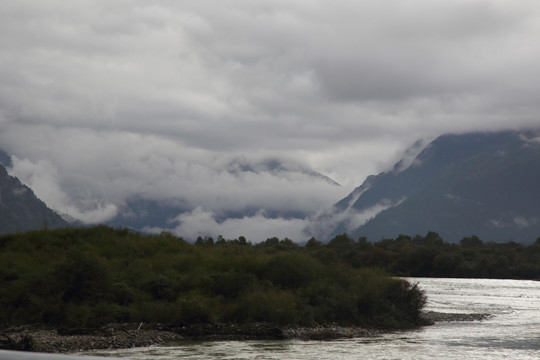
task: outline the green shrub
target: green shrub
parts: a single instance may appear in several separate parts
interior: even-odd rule
[[[211,323],[217,320],[216,312],[218,308],[215,299],[210,298],[196,291],[192,291],[181,298],[176,303],[178,311],[179,309],[179,314],[175,315],[179,322],[188,323]]]
[[[212,294],[216,296],[222,296],[226,299],[232,299],[236,298],[252,288],[257,280],[253,274],[231,270],[227,272],[217,274],[212,276],[212,282],[210,286]]]
[[[284,325],[296,324],[300,321],[296,305],[297,305],[295,296],[291,292],[275,289],[266,289],[263,291],[253,291],[242,298],[239,304],[239,310],[245,312],[245,322],[263,322]]]
[[[319,276],[321,272],[321,268],[320,263],[313,259],[304,255],[292,253],[274,255],[268,262],[263,270],[263,272],[260,276],[270,281],[275,285],[284,289],[295,289],[305,285]]]

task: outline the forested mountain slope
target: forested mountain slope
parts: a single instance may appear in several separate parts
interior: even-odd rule
[[[5,167],[0,164],[0,233],[9,233],[40,229],[45,227],[52,228],[57,228],[69,225],[59,215],[50,209],[39,199],[38,199],[30,188],[24,185],[15,177],[10,176],[7,172]]]
[[[328,238],[346,231],[354,238],[364,236],[373,241],[402,234],[412,235],[423,234],[430,230],[438,232],[444,240],[455,242],[467,236],[476,235],[485,241],[532,243],[540,234],[540,139],[540,131],[523,131],[519,132],[478,133],[459,135],[443,135],[431,142],[406,167],[403,161],[398,162],[391,171],[368,177],[364,183],[314,222],[308,229],[313,235]]]

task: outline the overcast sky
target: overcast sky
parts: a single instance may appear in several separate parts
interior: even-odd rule
[[[157,1],[141,0],[1,0],[0,5],[0,147],[15,156],[12,172],[31,187],[49,206],[88,222],[99,222],[116,215],[120,203],[134,194],[155,198],[184,197],[197,209],[177,219],[176,230],[195,234],[201,228],[187,226],[192,219],[221,231],[241,227],[276,229],[281,227],[262,214],[228,223],[215,223],[214,213],[233,207],[296,207],[301,211],[331,205],[362,183],[366,176],[386,169],[416,140],[449,132],[484,131],[540,126],[540,3],[536,0],[334,0],[330,1],[298,0]],[[233,159],[255,163],[266,158],[286,159],[308,166],[344,185],[340,188],[296,174],[284,180],[268,173],[237,176],[226,170]],[[295,220],[281,226],[292,234],[304,225]]]

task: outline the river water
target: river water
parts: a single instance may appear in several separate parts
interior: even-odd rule
[[[493,315],[489,320],[466,322],[443,322],[417,330],[393,333],[371,338],[361,338],[326,341],[236,341],[192,342],[156,347],[109,351],[96,351],[84,353],[84,355],[118,357],[118,358],[163,360],[167,359],[285,359],[289,360],[302,359],[458,359],[540,359],[540,282],[512,280],[456,279],[437,279],[409,278],[425,290],[428,297],[427,310],[457,313],[489,313]]]

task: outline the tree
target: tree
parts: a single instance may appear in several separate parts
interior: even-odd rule
[[[468,248],[475,247],[481,247],[483,246],[483,242],[476,236],[474,235],[470,237],[466,237],[461,240],[460,241],[460,245],[463,247],[470,247]]]
[[[73,303],[90,302],[100,300],[110,295],[110,275],[107,269],[98,259],[91,255],[85,254],[79,251],[72,251],[68,256],[67,262],[59,266],[56,271],[56,275],[60,281],[57,285],[61,285],[62,297],[64,301]]]
[[[204,245],[204,239],[200,236],[198,236],[196,240],[195,245],[200,246]]]
[[[373,245],[369,242],[365,236],[363,236],[358,239],[358,248],[363,251],[366,251],[371,249]]]
[[[331,247],[345,248],[354,245],[354,241],[348,234],[344,233],[336,236],[332,239],[330,241],[328,244]]]
[[[318,241],[315,237],[313,237],[309,239],[305,246],[307,248],[317,248],[322,246],[322,242]]]

